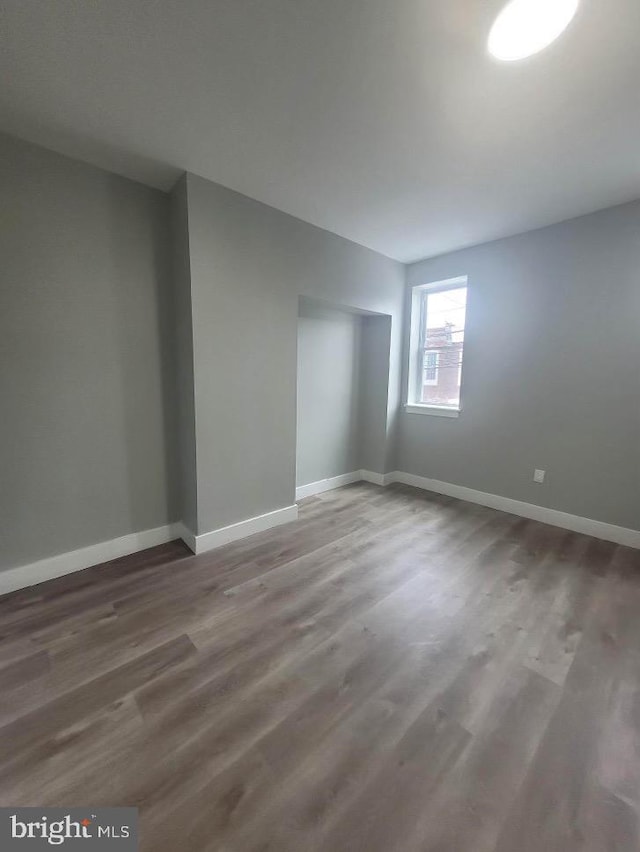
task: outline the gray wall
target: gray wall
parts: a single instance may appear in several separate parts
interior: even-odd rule
[[[177,463],[176,489],[179,506],[178,517],[192,531],[197,530],[197,487],[194,382],[193,322],[191,294],[191,280],[186,175],[176,183],[171,195],[172,263],[173,285],[173,311],[175,327],[175,361],[174,368],[176,411]]]
[[[508,239],[497,241],[414,264],[408,270],[408,281],[412,285],[468,274],[469,289],[461,415],[458,420],[403,413],[401,417],[397,464],[401,470],[635,529],[640,529],[640,203],[632,203]],[[532,482],[533,467],[547,470],[547,481],[542,487]]]
[[[373,469],[383,472],[392,453],[389,444],[400,399],[401,326],[404,292],[404,269],[401,264],[189,173],[187,180],[193,327],[198,496],[198,533],[204,532],[292,504],[295,498],[296,414],[296,344],[299,295],[391,316],[391,361],[387,365],[387,435]]]
[[[169,207],[167,195],[11,138],[0,136],[0,256],[1,260],[0,357],[0,567],[4,569],[166,523],[174,518],[176,507],[170,502],[172,467],[170,463],[172,327],[169,280]]]
[[[360,415],[361,362],[360,355],[362,318],[356,314],[318,306],[301,299],[298,322],[297,427],[296,484],[301,485],[359,470],[362,441]]]
[[[467,274],[470,288],[462,415],[457,421],[401,412],[402,314],[407,298],[403,265],[193,175],[179,182],[170,199],[164,194],[30,145],[0,135],[1,274],[0,349],[0,537],[0,570],[181,519],[198,534],[293,503],[296,461],[296,358],[299,296],[375,315],[347,321],[360,329],[359,366],[357,455],[351,430],[343,425],[340,464],[334,449],[315,470],[309,449],[301,454],[299,483],[361,467],[382,473],[398,469],[633,528],[640,528],[640,203],[622,206],[541,230],[415,264],[407,270],[410,285]],[[534,466],[547,469],[547,482],[539,487],[530,480]]]
[[[366,316],[362,318],[361,337],[360,396],[360,468],[368,471],[381,472],[389,472],[395,469],[394,451],[396,438],[389,415],[389,398],[391,387],[394,400],[399,381],[399,366],[396,367],[398,375],[389,376],[389,363],[393,356],[391,349],[391,317],[382,317]],[[382,456],[385,460],[384,466],[379,465]],[[394,409],[393,418],[398,412]]]

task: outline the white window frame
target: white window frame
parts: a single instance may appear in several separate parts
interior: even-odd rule
[[[425,319],[426,301],[425,295],[430,292],[439,292],[464,287],[468,288],[468,276],[459,276],[454,278],[413,286],[411,293],[409,350],[409,362],[405,411],[409,413],[424,414],[455,418],[459,417],[462,407],[462,363],[460,367],[460,378],[461,394],[459,406],[440,404],[426,404],[421,402],[426,325]]]

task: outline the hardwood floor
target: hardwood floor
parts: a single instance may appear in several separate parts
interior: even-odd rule
[[[640,845],[640,552],[403,486],[382,488],[362,483],[302,501],[299,521],[195,558],[177,541],[0,599],[0,805],[131,805],[139,807],[144,852],[320,852],[415,852],[637,852]]]

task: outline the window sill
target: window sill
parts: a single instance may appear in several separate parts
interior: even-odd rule
[[[422,404],[405,404],[404,408],[406,413],[438,416],[442,417],[455,418],[459,417],[461,409],[452,407],[428,405]]]

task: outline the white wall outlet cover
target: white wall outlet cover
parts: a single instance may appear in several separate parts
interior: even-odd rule
[[[545,478],[545,473],[547,473],[543,470],[535,469],[533,478],[536,483],[543,483]]]

